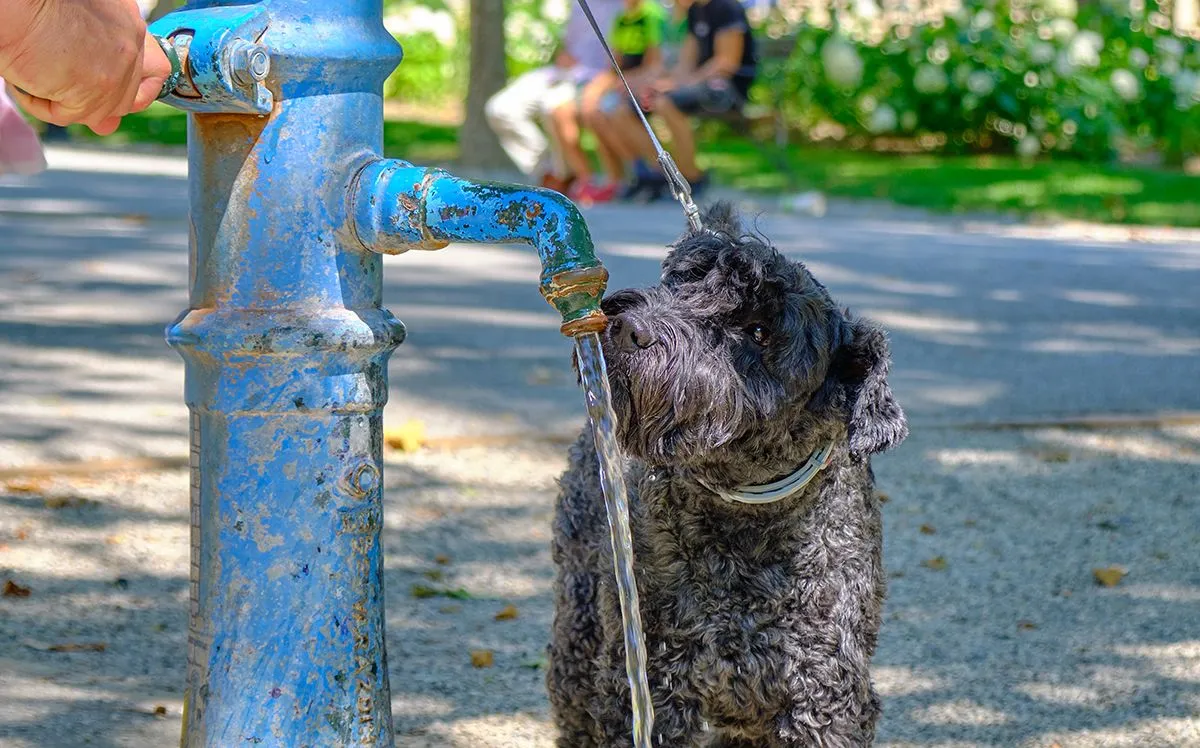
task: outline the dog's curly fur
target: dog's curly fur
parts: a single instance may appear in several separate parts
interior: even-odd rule
[[[890,360],[886,338],[879,328],[838,308],[825,288],[799,263],[788,260],[761,238],[743,233],[731,208],[721,203],[706,214],[707,232],[685,234],[665,259],[660,285],[612,293],[603,304],[611,321],[603,339],[622,447],[626,453],[637,574],[656,720],[655,745],[783,748],[796,746],[847,747],[871,744],[880,707],[869,676],[885,590],[881,559],[882,527],[868,456],[903,441],[908,425],[886,382]],[[554,528],[555,612],[547,681],[561,748],[612,748],[631,745],[631,716],[621,620],[606,516],[592,437],[586,429],[570,452],[570,466],[562,478]],[[835,445],[831,463],[800,494],[769,505],[729,504],[703,485],[726,487],[767,483],[789,473],[831,439]]]

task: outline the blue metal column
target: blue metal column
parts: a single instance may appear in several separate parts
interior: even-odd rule
[[[356,172],[382,148],[382,82],[400,60],[400,48],[381,26],[379,0],[295,1],[236,6],[201,1],[160,20],[152,30],[186,53],[186,77],[168,102],[190,110],[191,307],[167,332],[187,364],[186,399],[191,409],[193,455],[191,609],[183,746],[263,745],[284,748],[393,745],[385,644],[381,547],[381,410],[387,395],[386,359],[404,337],[404,326],[381,306],[381,259],[358,244],[350,225],[345,196]]]
[[[562,312],[564,333],[573,335],[604,326],[598,305],[606,280],[579,212],[560,195],[504,185],[472,185],[445,174],[382,160],[382,82],[400,60],[400,48],[383,27],[381,0],[267,0],[250,4],[198,0],[156,22],[151,30],[180,54],[183,75],[167,102],[189,112],[190,211],[190,307],[167,331],[186,364],[186,397],[192,420],[192,526],[191,615],[182,745],[189,748],[258,745],[286,748],[332,748],[393,745],[385,643],[381,552],[382,498],[381,411],[387,396],[387,358],[404,337],[404,326],[381,306],[381,252],[440,247],[451,241],[532,242],[543,259],[542,293]]]

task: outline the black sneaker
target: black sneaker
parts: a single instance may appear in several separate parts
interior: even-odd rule
[[[639,159],[634,164],[634,181],[620,193],[620,200],[625,201],[643,203],[652,202],[658,198],[658,194],[665,190],[667,185],[666,178],[656,169],[652,169]]]

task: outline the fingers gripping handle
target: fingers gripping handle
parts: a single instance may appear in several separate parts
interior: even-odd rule
[[[183,77],[183,66],[179,52],[171,42],[157,35],[151,35],[163,51],[171,66],[171,71],[164,81],[159,93],[156,98],[160,100],[165,98],[174,92]]]
[[[167,58],[172,70],[164,80],[159,93],[156,98],[161,100],[174,92],[183,75],[183,68],[180,55],[173,45],[168,41],[158,36],[151,36],[160,47]],[[29,92],[17,86],[13,86],[15,90],[27,96],[32,96]]]

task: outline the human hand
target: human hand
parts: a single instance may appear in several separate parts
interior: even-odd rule
[[[663,77],[649,80],[641,84],[636,92],[640,104],[644,110],[652,111],[658,99],[676,88],[674,80],[669,77]]]
[[[61,126],[81,122],[102,136],[113,133],[124,115],[147,108],[155,100],[172,68],[164,53],[148,32],[135,0],[12,0],[0,3],[0,76],[8,80],[10,93],[26,112],[41,120]]]

